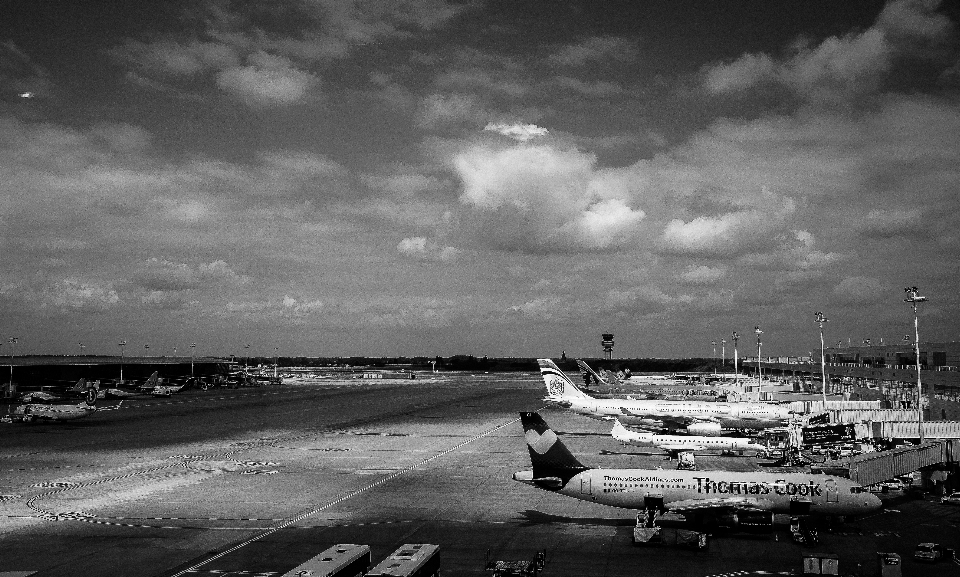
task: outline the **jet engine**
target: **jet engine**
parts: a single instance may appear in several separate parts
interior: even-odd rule
[[[711,436],[719,436],[722,434],[721,425],[718,423],[694,423],[687,426],[686,429],[687,433],[692,435]]]

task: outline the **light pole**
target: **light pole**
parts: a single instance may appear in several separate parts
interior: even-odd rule
[[[191,352],[191,377],[194,377],[194,350],[196,347],[196,343],[192,343],[188,346],[190,346]]]
[[[755,331],[757,338],[758,356],[757,363],[758,393],[759,397],[762,397],[762,391],[761,358],[761,336],[762,332],[759,326],[755,326]]]
[[[124,352],[124,348],[127,343],[125,340],[121,340],[118,344],[121,348],[120,371],[120,380],[119,384],[122,386],[124,381],[123,380],[123,366]]]
[[[826,383],[825,360],[825,355],[824,348],[825,350],[823,331],[823,323],[828,321],[822,312],[815,312],[816,320],[818,323],[820,332],[821,348],[822,387],[822,393],[824,405],[824,410],[826,410]]]
[[[711,343],[713,347],[713,354],[712,361],[713,365],[714,373],[715,375],[717,371],[716,360],[716,347],[717,343],[714,339]]]
[[[245,351],[244,364],[245,373],[246,371],[248,358],[249,356],[249,351],[250,345],[245,343],[244,347]]]
[[[13,389],[13,367],[14,345],[19,341],[19,337],[12,336],[7,340],[10,344],[10,377],[9,390],[12,391]]]
[[[919,295],[919,290],[916,286],[904,288],[905,292],[909,295],[904,301],[912,304],[914,314],[915,326],[915,351],[917,375],[917,400],[918,422],[920,443],[924,443],[923,420],[923,398],[921,384],[921,379],[919,349],[918,316],[917,303],[926,301],[927,298]]]
[[[724,374],[725,372],[725,343],[726,343],[725,339],[721,339],[721,354],[722,358],[721,362],[721,366],[724,370]]]
[[[735,330],[732,334],[732,337],[734,345],[734,366],[735,380],[735,384],[739,385],[738,361],[738,357],[737,344],[739,339],[739,335]]]

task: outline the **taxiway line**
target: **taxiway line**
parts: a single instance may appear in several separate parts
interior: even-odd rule
[[[223,557],[244,547],[303,520],[320,512],[366,492],[444,456],[510,425],[517,423],[521,419],[517,418],[499,425],[461,443],[408,467],[399,470],[374,482],[353,491],[325,504],[300,514],[275,527],[258,534],[217,554],[172,575],[171,577],[180,577],[188,573],[196,572],[198,568]]]

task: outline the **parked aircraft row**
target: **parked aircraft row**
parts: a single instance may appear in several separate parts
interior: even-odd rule
[[[521,412],[520,416],[533,469],[514,473],[513,480],[565,496],[610,506],[634,509],[654,509],[672,511],[690,515],[695,522],[706,523],[722,517],[736,519],[738,514],[773,513],[788,513],[794,515],[827,515],[844,516],[865,514],[881,508],[880,499],[848,478],[805,472],[740,472],[715,470],[603,469],[586,466],[573,455],[537,412]]]
[[[79,419],[99,411],[116,409],[119,405],[108,407],[97,407],[97,401],[101,399],[119,399],[122,403],[124,399],[141,395],[152,395],[156,397],[168,397],[182,389],[184,384],[172,385],[162,384],[156,371],[134,390],[111,387],[101,389],[98,382],[89,382],[83,377],[76,384],[59,394],[42,391],[25,392],[19,399],[20,402],[4,420],[25,422],[42,421],[66,421]],[[70,403],[69,399],[78,397],[83,398],[83,402]]]
[[[676,431],[705,436],[717,436],[733,430],[752,430],[785,426],[793,415],[788,407],[765,403],[697,401],[646,400],[626,398],[595,398],[583,392],[549,359],[537,359],[547,390],[545,402],[589,417],[606,420],[619,419],[623,424],[651,429]]]

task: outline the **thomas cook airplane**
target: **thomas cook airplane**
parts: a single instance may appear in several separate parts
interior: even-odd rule
[[[629,425],[672,430],[697,435],[714,436],[722,434],[724,430],[760,429],[785,426],[791,420],[792,412],[785,406],[763,403],[621,399],[597,399],[584,393],[549,359],[537,359],[547,391],[546,402],[589,417],[607,420],[617,418]]]
[[[698,452],[707,450],[720,451],[750,451],[756,454],[767,454],[767,448],[746,437],[680,435],[665,435],[646,432],[632,432],[622,425],[619,419],[615,419],[613,428],[611,432],[612,437],[623,443],[643,447],[657,448],[666,451],[674,456],[683,451],[689,451]]]
[[[647,508],[673,511],[701,518],[754,513],[789,513],[793,515],[828,515],[845,516],[865,514],[881,508],[880,499],[849,479],[829,475],[794,472],[748,472],[691,470],[607,469],[587,467],[577,460],[537,412],[521,412],[520,416],[532,464],[532,471],[518,471],[513,476],[513,480],[566,496],[610,506],[637,509]]]

